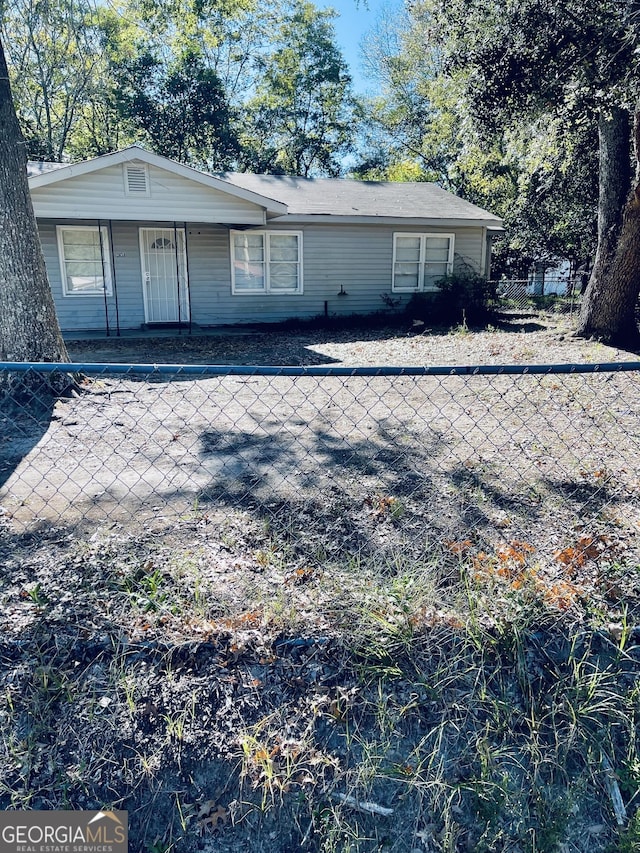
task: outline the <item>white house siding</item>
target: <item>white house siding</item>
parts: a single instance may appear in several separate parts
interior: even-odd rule
[[[478,272],[482,271],[484,228],[472,227],[458,229],[410,226],[317,224],[296,225],[294,221],[270,225],[270,230],[301,230],[303,238],[304,293],[299,295],[278,296],[250,294],[232,295],[228,278],[223,284],[216,276],[216,286],[207,301],[209,319],[200,319],[195,309],[194,295],[196,288],[192,288],[193,319],[197,322],[218,324],[279,321],[295,317],[311,317],[323,314],[326,308],[328,315],[363,314],[386,310],[383,294],[387,294],[404,305],[411,295],[392,293],[392,267],[393,233],[397,231],[455,233],[455,257],[457,266],[462,260]],[[227,271],[230,265],[228,232],[225,247],[220,246],[216,240],[216,257],[224,248]],[[338,295],[342,287],[347,295]]]
[[[64,296],[56,234],[56,225],[97,225],[97,219],[75,220],[40,220],[38,226],[50,284],[57,310],[60,326],[63,331],[92,330],[105,329],[107,312],[109,329],[114,332],[118,322],[121,329],[135,329],[143,325],[145,321],[139,239],[139,227],[173,227],[173,222],[110,222],[110,238],[112,242],[110,258],[113,262],[113,294],[106,299],[102,296]],[[109,223],[103,219],[102,224],[108,227]]]
[[[303,235],[304,292],[299,295],[278,296],[250,294],[235,295],[231,293],[230,250],[229,228],[207,223],[186,225],[192,321],[199,325],[220,325],[237,323],[274,322],[296,317],[314,317],[327,311],[331,315],[364,314],[385,310],[384,293],[406,304],[410,295],[391,293],[393,233],[398,231],[455,233],[455,256],[480,271],[483,259],[484,229],[479,227],[455,229],[411,226],[316,224],[282,223],[272,225],[273,230],[300,230]],[[107,299],[110,330],[114,331],[116,324],[116,290],[120,329],[136,329],[145,323],[139,239],[139,227],[173,227],[173,221],[113,222],[111,226],[115,286],[113,295]],[[105,299],[101,296],[63,296],[56,236],[56,224],[97,224],[96,219],[40,220],[40,233],[51,285],[62,331],[105,329]],[[338,296],[342,286],[347,295]]]
[[[94,221],[97,213],[102,219],[137,220],[153,221],[167,218],[168,212],[172,220],[227,223],[263,224],[264,212],[260,206],[203,185],[155,166],[148,166],[150,197],[126,195],[122,164],[116,164],[88,174],[68,178],[57,183],[30,189],[35,213],[38,218],[86,218]]]

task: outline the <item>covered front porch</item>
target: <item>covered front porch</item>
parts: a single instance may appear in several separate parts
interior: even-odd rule
[[[95,226],[56,224],[56,231],[62,279],[62,294],[66,298],[101,296],[100,307],[103,321],[97,328],[107,336],[122,334],[123,327],[128,330],[134,317],[141,320],[140,327],[167,326],[190,331],[192,322],[191,297],[189,283],[189,251],[187,222],[159,225],[131,226],[138,236],[141,304],[143,315],[139,315],[140,303],[138,299],[138,311],[132,310],[132,294],[127,292],[132,283],[131,266],[123,262],[131,248],[130,234],[126,241],[121,240],[121,229],[114,229],[114,220],[97,220]]]
[[[51,286],[62,330],[67,332],[92,330],[118,336],[126,329],[163,326],[189,330],[193,321],[206,325],[226,322],[216,314],[216,292],[230,291],[229,229],[264,227],[268,220],[286,214],[287,206],[134,146],[124,150],[80,163],[63,165],[28,178]]]
[[[39,234],[62,333],[94,333],[109,337],[144,330],[190,333],[195,322],[200,326],[222,325],[230,321],[224,314],[230,288],[229,226],[171,221],[126,221],[111,219],[67,219],[63,220],[38,220]]]

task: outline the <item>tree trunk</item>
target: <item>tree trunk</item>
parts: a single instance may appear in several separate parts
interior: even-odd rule
[[[635,310],[640,290],[640,182],[638,182],[631,193],[625,207],[623,222],[615,259],[609,274],[606,300],[602,302],[606,310],[606,319],[612,332],[606,335],[601,335],[602,339],[610,343],[622,346],[637,347],[640,342]]]
[[[628,346],[637,346],[640,342],[640,337],[636,315],[636,307],[640,290],[640,99],[636,105],[634,127],[636,162],[636,172],[634,186],[628,197],[624,210],[622,224],[614,258],[606,279],[606,286],[601,293],[599,318],[601,331],[599,337],[610,343]]]
[[[598,220],[598,244],[594,265],[586,291],[583,298],[578,330],[579,335],[596,337],[610,342],[619,341],[622,333],[621,314],[633,315],[634,305],[628,302],[629,296],[625,291],[616,291],[612,284],[611,273],[620,241],[623,215],[631,181],[629,116],[626,110],[614,107],[609,115],[601,113],[599,117],[599,185]]]
[[[0,42],[0,361],[68,361],[68,356],[60,332],[39,239],[27,181],[25,145],[20,131],[13,104],[4,52]]]

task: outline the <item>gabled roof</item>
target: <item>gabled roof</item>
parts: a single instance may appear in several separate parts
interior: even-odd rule
[[[232,186],[241,187],[287,204],[288,218],[305,219],[312,217],[316,222],[321,217],[375,218],[380,219],[441,220],[448,223],[453,222],[499,227],[503,224],[499,217],[444,190],[435,184],[424,182],[413,183],[361,181],[345,179],[312,179],[300,177],[261,175],[245,173],[224,173],[219,176]]]
[[[70,178],[84,176],[117,164],[135,161],[148,164],[227,195],[260,207],[265,215],[272,220],[303,222],[366,222],[432,225],[443,227],[472,226],[501,229],[502,221],[499,217],[444,190],[435,184],[423,182],[413,183],[360,181],[345,179],[322,179],[229,172],[212,175],[155,154],[136,144],[116,152],[73,164],[55,163],[30,163],[28,169],[30,189],[36,190],[61,183]]]
[[[117,164],[132,161],[140,161],[209,187],[218,191],[263,207],[269,213],[283,215],[287,210],[286,205],[269,197],[262,196],[259,192],[237,185],[233,185],[213,175],[208,174],[153,153],[137,145],[133,145],[119,151],[69,165],[63,164],[51,164],[54,168],[42,170],[29,178],[29,185],[32,190],[55,184],[70,178],[86,175]]]

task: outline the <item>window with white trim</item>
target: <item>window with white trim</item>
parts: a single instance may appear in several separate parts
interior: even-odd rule
[[[276,231],[231,231],[231,251],[232,293],[237,294],[265,293],[274,294],[302,294],[302,232]]]
[[[109,254],[108,232],[106,227],[90,226],[57,226],[57,238],[64,296],[112,295],[112,280]]]
[[[454,234],[427,234],[394,232],[393,247],[393,275],[392,290],[398,292],[437,291],[437,280],[451,273],[453,266]]]

